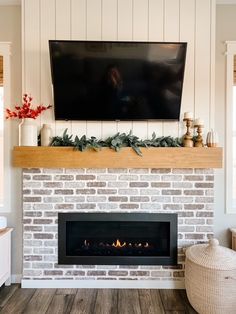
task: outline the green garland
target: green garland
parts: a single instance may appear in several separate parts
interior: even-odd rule
[[[89,148],[95,149],[93,150],[98,151],[103,147],[108,147],[118,152],[122,147],[132,147],[135,152],[142,157],[142,153],[140,147],[179,147],[183,146],[181,138],[174,138],[170,136],[164,137],[156,137],[155,131],[152,135],[152,139],[140,140],[137,136],[133,135],[131,130],[128,134],[124,133],[118,133],[104,140],[99,140],[95,137],[88,138],[84,135],[80,138],[76,135],[73,141],[73,135],[68,135],[66,128],[62,136],[56,136],[52,138],[51,146],[67,146],[74,147],[74,149],[82,152]]]

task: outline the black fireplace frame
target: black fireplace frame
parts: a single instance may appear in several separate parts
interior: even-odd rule
[[[169,265],[173,266],[177,265],[177,223],[178,215],[175,213],[84,213],[64,212],[62,213],[58,213],[58,264],[77,265]],[[170,245],[169,249],[170,253],[168,256],[102,256],[70,256],[66,255],[66,221],[77,221],[83,221],[122,221],[130,221],[134,222],[138,221],[147,222],[170,222]]]

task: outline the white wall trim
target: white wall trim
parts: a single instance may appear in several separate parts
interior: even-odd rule
[[[232,138],[233,122],[232,118],[233,108],[233,78],[234,56],[236,53],[236,41],[226,41],[226,110],[225,133],[225,141],[226,145],[225,162],[225,188],[226,202],[225,206],[227,214],[236,214],[236,209],[233,205],[233,197],[232,193],[233,179],[233,171],[232,173],[233,165],[233,155]]]
[[[210,87],[209,114],[209,124],[210,128],[215,128],[215,44],[216,36],[215,32],[216,24],[216,7],[215,0],[211,0],[211,21],[210,25],[211,29],[211,49],[210,60],[211,58],[210,65]]]
[[[4,195],[3,202],[3,206],[0,207],[0,212],[11,212],[11,152],[10,143],[9,139],[11,138],[10,123],[4,122],[4,144],[3,142],[4,150],[4,179],[3,190],[4,188],[3,195]],[[11,104],[11,42],[0,42],[0,55],[3,56],[4,80],[4,106],[3,110],[5,115],[5,108]]]
[[[157,281],[151,280],[24,280],[24,278],[21,282],[21,287],[24,288],[92,288],[90,289],[96,288],[100,288],[107,289],[111,288],[120,289],[185,289],[184,279],[174,281],[170,280],[155,280]]]
[[[16,284],[17,283],[21,283],[22,277],[22,275],[20,274],[12,274],[11,277],[11,283]]]

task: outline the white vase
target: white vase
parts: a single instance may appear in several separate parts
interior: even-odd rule
[[[37,146],[38,144],[38,143],[37,124],[35,120],[31,118],[27,118],[23,119],[19,126],[19,146]]]
[[[43,126],[41,130],[41,146],[49,146],[51,142],[52,138],[52,129],[50,125],[51,124],[43,124]]]
[[[216,131],[212,131],[214,130],[212,129],[210,129],[212,130],[207,133],[206,142],[206,143],[208,147],[217,147],[218,145],[218,135]]]

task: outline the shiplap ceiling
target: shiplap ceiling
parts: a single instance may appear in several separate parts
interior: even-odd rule
[[[21,4],[21,0],[0,0],[0,5],[19,5]],[[216,4],[236,4],[236,0],[216,0]]]

